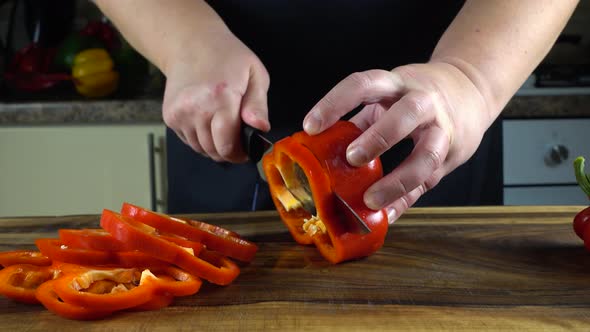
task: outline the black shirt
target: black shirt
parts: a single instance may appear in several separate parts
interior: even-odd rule
[[[265,65],[270,74],[269,109],[272,127],[296,126],[300,130],[302,119],[312,106],[338,82],[353,72],[379,68],[390,70],[399,65],[427,61],[440,37],[456,15],[464,1],[450,0],[442,1],[342,0],[214,0],[209,2],[236,36],[255,52]]]

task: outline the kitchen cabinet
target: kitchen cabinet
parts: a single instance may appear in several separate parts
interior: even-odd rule
[[[590,157],[590,118],[577,118],[567,119],[560,118],[556,119],[503,119],[503,163],[504,205],[538,205],[542,204],[565,205],[584,205],[588,204],[588,199],[577,185],[573,167],[573,160],[578,156]]]
[[[165,124],[157,124],[31,126],[27,127],[20,126],[0,127],[0,216],[29,216],[52,215],[89,214],[100,213],[103,208],[119,210],[122,202],[127,201],[138,205],[163,211],[165,207],[164,199],[166,190],[165,163]]]

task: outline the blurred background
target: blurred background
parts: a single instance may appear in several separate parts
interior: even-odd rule
[[[167,167],[165,126],[162,120],[161,107],[165,78],[158,70],[132,48],[90,0],[0,0],[0,216],[25,216],[99,213],[103,208],[118,209],[123,200],[166,213],[167,203]],[[460,190],[465,193],[465,204],[491,205],[554,204],[587,204],[588,199],[576,185],[571,164],[577,155],[590,156],[590,27],[590,1],[583,0],[549,54],[505,108],[495,131],[488,133],[474,164],[485,165],[488,176],[483,179],[460,179]],[[481,194],[484,182],[489,191]]]

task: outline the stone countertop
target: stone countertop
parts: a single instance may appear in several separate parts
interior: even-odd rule
[[[161,111],[162,103],[161,99],[139,99],[141,100],[113,101],[80,101],[48,102],[14,103],[0,103],[0,126],[62,125],[67,124],[128,124],[151,123],[163,123]],[[502,117],[506,119],[562,118],[590,117],[590,94],[580,94],[576,95],[545,95],[515,96],[507,105],[502,113]]]
[[[567,118],[590,117],[590,94],[578,94],[574,95],[540,95],[518,96],[513,97],[503,110],[502,115],[504,119],[523,119],[546,118]]]
[[[162,101],[157,99],[140,99],[142,100],[112,101],[87,101],[42,102],[20,103],[0,103],[0,126],[60,125],[67,124],[129,124],[152,123],[163,123],[161,111]]]

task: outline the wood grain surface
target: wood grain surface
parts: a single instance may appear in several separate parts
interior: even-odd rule
[[[582,207],[543,206],[538,207],[418,208],[411,209],[391,227],[384,247],[372,257],[337,265],[328,264],[313,248],[296,245],[274,212],[213,214],[192,216],[236,231],[257,243],[260,249],[254,261],[242,267],[242,273],[232,285],[224,287],[207,284],[194,296],[177,299],[172,306],[156,312],[123,313],[97,322],[78,322],[57,317],[38,305],[25,305],[0,297],[0,331],[27,331],[80,330],[89,331],[179,331],[338,330],[376,331],[383,330],[460,330],[477,331],[518,330],[525,331],[590,330],[590,254],[572,231],[572,218]],[[0,250],[34,248],[33,241],[39,237],[56,237],[58,228],[98,227],[98,216],[69,216],[63,217],[0,219]]]

